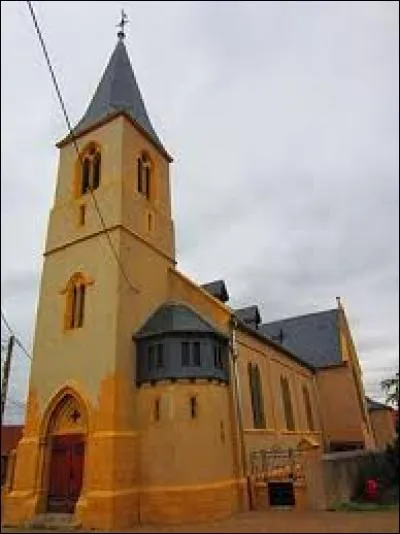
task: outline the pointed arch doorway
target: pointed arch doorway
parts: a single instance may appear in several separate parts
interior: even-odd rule
[[[87,423],[85,411],[77,399],[72,394],[66,394],[56,406],[51,417],[48,431],[49,445],[48,482],[47,503],[46,508],[48,512],[57,513],[73,513],[82,490],[83,480]]]

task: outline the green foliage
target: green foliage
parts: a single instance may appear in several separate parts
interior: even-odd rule
[[[332,505],[329,509],[331,511],[348,511],[350,512],[357,511],[361,512],[366,511],[379,511],[395,509],[399,506],[396,504],[381,504],[377,503],[355,502],[339,502]]]
[[[386,451],[378,453],[372,452],[364,457],[359,469],[353,492],[352,501],[365,503],[365,494],[366,482],[370,479],[376,480],[378,487],[378,491],[376,504],[391,504],[398,503],[399,499],[398,483],[399,477],[399,473],[398,440],[392,445],[387,447]]]
[[[382,390],[386,393],[386,402],[392,405],[397,408],[399,407],[399,372],[397,372],[394,377],[386,379],[381,381],[381,386]]]

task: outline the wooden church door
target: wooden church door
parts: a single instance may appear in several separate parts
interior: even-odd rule
[[[76,503],[79,498],[82,486],[83,467],[84,455],[84,445],[83,436],[79,435],[60,435],[53,437],[50,465],[50,474],[48,498],[48,511],[63,513],[73,513]]]

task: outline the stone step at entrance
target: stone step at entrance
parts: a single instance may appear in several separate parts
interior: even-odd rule
[[[39,514],[29,521],[26,526],[31,529],[40,529],[59,530],[64,532],[70,530],[76,530],[80,528],[81,524],[74,516],[74,514],[64,513],[45,513],[43,514]]]

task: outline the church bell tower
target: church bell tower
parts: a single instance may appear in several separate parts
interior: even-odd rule
[[[38,306],[28,401],[24,433],[17,450],[12,487],[4,502],[4,522],[19,524],[45,512],[72,512],[85,523],[100,528],[112,527],[117,516],[120,525],[137,523],[138,436],[135,409],[135,348],[131,336],[168,293],[168,269],[175,266],[174,231],[171,210],[169,166],[172,161],[150,122],[126,49],[122,24],[117,43],[89,106],[72,133],[56,144],[60,152],[56,192],[49,220]]]

